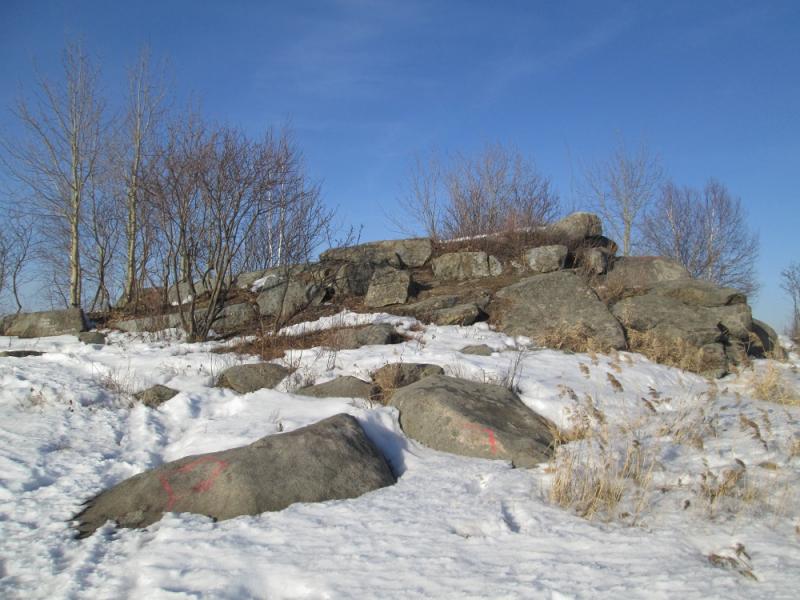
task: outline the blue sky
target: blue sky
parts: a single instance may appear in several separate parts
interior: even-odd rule
[[[113,2],[1,0],[0,15],[0,130],[15,131],[8,110],[21,87],[31,89],[33,60],[46,72],[55,71],[64,41],[80,37],[103,69],[105,91],[112,105],[123,89],[124,69],[147,43],[155,56],[169,58],[178,105],[194,96],[207,116],[254,131],[289,120],[306,157],[309,173],[321,182],[325,200],[338,208],[342,222],[364,226],[362,240],[397,235],[385,215],[392,212],[414,153],[430,150],[474,152],[487,142],[498,141],[514,146],[534,159],[542,172],[550,177],[567,208],[576,200],[573,189],[582,164],[604,156],[621,133],[630,142],[644,141],[662,157],[667,172],[678,183],[700,187],[712,175],[742,199],[762,243],[758,269],[762,290],[754,302],[756,316],[783,326],[790,306],[779,287],[779,272],[800,255],[800,2],[441,2],[345,0],[328,2],[163,1]]]

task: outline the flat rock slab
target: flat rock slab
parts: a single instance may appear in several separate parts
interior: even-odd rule
[[[283,509],[296,502],[315,502],[352,498],[395,483],[395,479],[383,455],[366,436],[358,421],[349,415],[339,414],[312,425],[291,432],[265,437],[249,445],[219,452],[185,457],[132,477],[91,499],[75,518],[79,537],[87,537],[109,520],[122,527],[145,527],[157,521],[167,512],[186,512],[200,514],[219,520]]]
[[[87,329],[84,313],[80,308],[68,308],[70,309],[15,314],[4,317],[0,322],[0,335],[28,338],[55,336],[67,334],[77,334]]]
[[[265,388],[273,388],[291,373],[288,368],[272,363],[258,363],[233,366],[221,373],[218,379],[217,386],[231,389],[242,394],[253,392]]]
[[[688,279],[690,276],[687,270],[680,264],[670,259],[661,257],[640,257],[619,257],[614,259],[610,268],[607,282],[619,283],[626,289],[648,288],[660,282],[682,279]]]
[[[128,319],[114,322],[111,326],[122,331],[130,333],[139,333],[160,331],[165,329],[182,327],[180,316],[177,312],[166,314]]]
[[[578,327],[586,331],[605,349],[626,349],[626,340],[621,326],[605,305],[583,279],[574,273],[565,270],[528,277],[499,291],[495,296],[502,301],[493,304],[490,310],[497,323],[498,329],[509,335],[522,335],[530,337],[535,341],[553,330]]]
[[[306,387],[294,392],[299,395],[321,398],[335,397],[340,398],[358,398],[369,400],[376,394],[376,390],[373,384],[351,376],[341,376],[327,382]]]
[[[553,436],[553,424],[524,405],[516,394],[500,386],[478,383],[440,375],[433,375],[396,391],[389,403],[399,409],[401,425],[406,435],[433,449],[465,456],[509,460],[516,466],[531,467],[548,460],[552,456]]]
[[[147,407],[154,408],[159,406],[179,393],[179,391],[163,385],[157,384],[147,389],[134,394],[134,398]]]

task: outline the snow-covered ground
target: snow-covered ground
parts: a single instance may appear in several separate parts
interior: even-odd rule
[[[212,385],[225,367],[255,358],[213,352],[221,343],[187,344],[177,339],[144,339],[114,332],[107,347],[83,345],[71,336],[33,340],[0,337],[0,349],[41,349],[43,357],[0,358],[0,598],[597,598],[796,598],[800,584],[800,426],[800,408],[751,399],[751,379],[770,367],[767,362],[713,384],[697,376],[654,364],[637,354],[588,355],[527,348],[527,340],[510,338],[485,327],[420,327],[410,318],[345,314],[306,326],[310,328],[377,321],[393,322],[413,338],[403,344],[338,351],[316,349],[290,352],[283,360],[297,371],[280,388],[241,395]],[[562,451],[598,444],[613,451],[636,445],[648,459],[647,477],[620,505],[627,513],[610,520],[588,520],[548,500],[554,468],[514,469],[505,462],[458,457],[425,448],[403,436],[395,410],[352,399],[314,399],[291,394],[292,387],[345,374],[364,378],[381,365],[397,361],[437,363],[455,377],[516,385],[525,404],[568,429],[585,421],[604,434],[563,446]],[[301,427],[340,412],[354,414],[400,476],[396,485],[351,500],[294,505],[282,511],[215,523],[202,516],[172,513],[145,530],[120,530],[108,524],[87,540],[75,540],[68,522],[88,497],[136,473],[182,456],[243,445],[261,437]],[[129,404],[129,394],[159,382],[181,391],[157,410]],[[799,386],[797,354],[771,367],[787,381]],[[463,345],[485,343],[498,351],[489,357],[459,354]]]

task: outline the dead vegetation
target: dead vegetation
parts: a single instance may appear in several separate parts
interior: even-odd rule
[[[772,363],[765,368],[757,371],[753,371],[750,378],[750,388],[753,396],[759,400],[773,402],[780,404],[792,406],[800,406],[800,392],[788,379],[779,367]]]
[[[543,347],[580,353],[606,352],[611,349],[594,335],[594,331],[588,326],[582,323],[572,325],[563,322],[546,329],[543,333],[536,337],[536,343]]]
[[[642,332],[629,328],[627,332],[628,342],[630,351],[640,353],[652,361],[670,366],[697,373],[705,373],[714,368],[714,362],[703,349],[692,344],[684,338],[676,338],[660,335],[654,330],[650,330]]]

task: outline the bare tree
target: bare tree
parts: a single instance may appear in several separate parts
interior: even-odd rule
[[[37,227],[48,227],[47,221],[61,224],[49,230],[63,232],[68,238],[69,294],[68,303],[72,306],[81,306],[81,225],[84,206],[84,191],[88,181],[96,171],[101,138],[103,103],[97,95],[98,72],[79,44],[70,44],[64,51],[62,63],[64,80],[54,84],[43,77],[39,77],[36,93],[31,99],[20,98],[14,111],[25,133],[23,140],[4,140],[5,162],[14,176],[31,194],[37,219]]]
[[[800,343],[800,263],[792,263],[789,267],[781,272],[782,281],[780,287],[788,293],[792,301],[792,315],[788,330],[789,335],[793,341]]]
[[[409,187],[401,202],[406,217],[423,228],[427,236],[435,239],[468,237],[505,231],[522,230],[544,224],[552,220],[558,214],[558,197],[552,190],[548,179],[540,174],[532,163],[515,150],[510,150],[499,144],[486,146],[478,156],[471,157],[460,154],[446,161],[433,156],[427,161],[418,158],[409,178]]]
[[[144,266],[142,261],[148,249],[143,238],[144,219],[150,212],[145,205],[146,197],[146,183],[144,179],[149,171],[148,162],[154,158],[155,134],[163,118],[165,93],[163,84],[151,74],[149,52],[144,49],[135,65],[129,72],[127,106],[120,136],[114,153],[115,165],[123,183],[126,213],[125,226],[126,244],[124,286],[122,298],[124,305],[133,302]]]
[[[717,284],[734,287],[747,294],[756,293],[758,286],[755,274],[755,265],[758,255],[759,245],[758,236],[749,230],[740,199],[733,197],[724,185],[711,179],[701,191],[687,187],[681,188],[670,182],[664,186],[652,210],[646,217],[644,227],[644,246],[651,253],[672,258],[685,266],[693,277],[709,280]]]
[[[630,152],[625,145],[624,140],[619,139],[616,147],[608,158],[584,168],[584,193],[588,203],[602,218],[610,236],[621,241],[622,252],[626,257],[633,252],[639,241],[640,229],[648,207],[656,196],[664,175],[658,157],[651,153],[643,143],[635,152]]]

